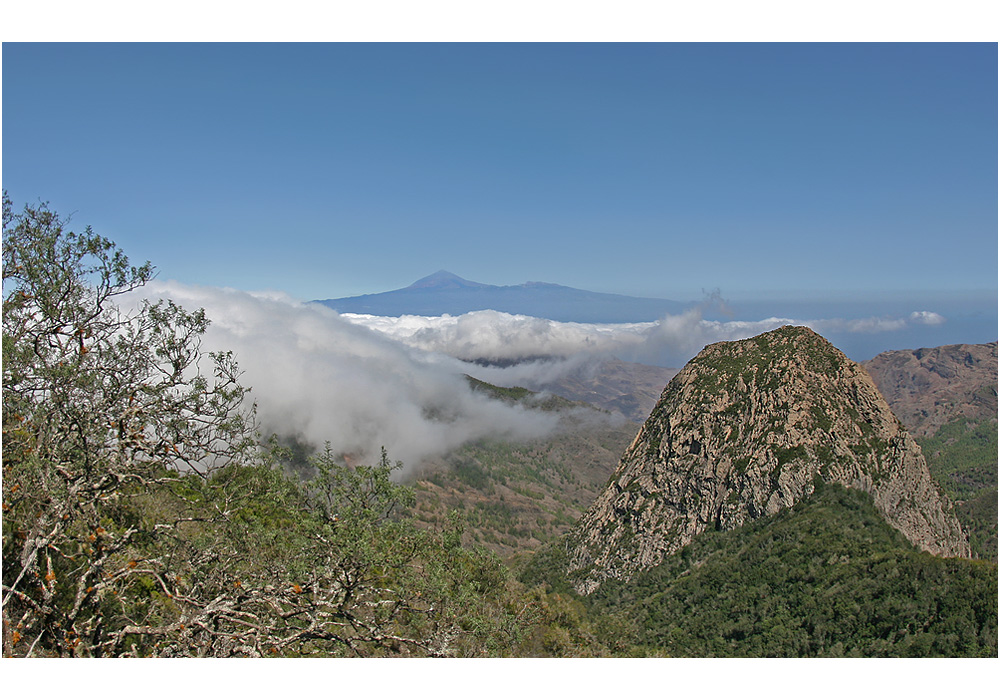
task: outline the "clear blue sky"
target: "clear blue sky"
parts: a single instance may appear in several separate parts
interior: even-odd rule
[[[163,279],[244,289],[280,289],[300,299],[327,298],[396,289],[442,268],[473,280],[501,285],[540,280],[593,290],[685,300],[717,287],[726,295],[945,292],[997,289],[997,46],[993,44],[3,44],[3,184],[18,206],[41,199],[117,241],[133,259],[153,261]]]

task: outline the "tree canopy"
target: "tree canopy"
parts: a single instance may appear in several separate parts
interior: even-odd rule
[[[526,613],[505,590],[506,572],[494,556],[460,547],[460,529],[425,532],[399,516],[411,493],[389,478],[396,465],[385,454],[376,466],[343,467],[329,451],[313,457],[307,482],[285,477],[288,455],[274,444],[262,445],[254,423],[255,409],[232,354],[203,352],[201,338],[209,323],[203,310],[187,311],[170,301],[118,303],[154,276],[150,263],[134,266],[115,244],[88,228],[78,234],[44,204],[15,213],[5,192],[3,206],[3,643],[5,655],[83,656],[450,655],[501,653],[518,635]]]

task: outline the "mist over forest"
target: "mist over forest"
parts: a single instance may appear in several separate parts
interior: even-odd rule
[[[474,311],[456,316],[377,316],[336,312],[321,305],[300,302],[280,292],[250,293],[236,290],[153,281],[135,293],[136,298],[171,298],[188,308],[205,308],[212,322],[203,340],[208,350],[233,350],[258,402],[262,426],[267,432],[296,437],[317,448],[329,442],[335,453],[364,461],[375,458],[383,446],[410,469],[472,441],[486,438],[524,441],[552,434],[560,425],[556,416],[492,400],[470,390],[464,374],[501,386],[548,385],[571,373],[594,367],[608,357],[677,369],[709,343],[747,338],[788,324],[807,325],[824,334],[881,346],[900,340],[901,334],[934,331],[948,325],[949,320],[933,311],[912,311],[908,315],[807,320],[771,317],[757,321],[718,320],[727,310],[724,300],[713,296],[681,313],[642,323],[591,323],[563,322],[490,310]]]

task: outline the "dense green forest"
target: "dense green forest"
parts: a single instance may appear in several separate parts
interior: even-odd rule
[[[945,493],[956,503],[956,514],[969,537],[973,556],[997,562],[998,552],[997,502],[998,496],[998,437],[996,421],[970,422],[961,416],[940,427],[934,435],[918,439],[932,475]]]
[[[632,654],[702,657],[929,656],[997,656],[997,572],[995,563],[940,558],[918,551],[880,517],[868,494],[836,485],[819,485],[813,495],[785,511],[729,532],[708,531],[660,565],[641,574],[633,582],[607,581],[588,598],[579,600],[592,624],[601,629],[601,620],[631,620],[617,646]],[[565,579],[566,561],[562,548],[552,546],[524,568],[521,578],[530,585],[546,582],[552,592],[573,596]]]

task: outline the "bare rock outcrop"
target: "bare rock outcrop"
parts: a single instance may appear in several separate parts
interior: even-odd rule
[[[998,344],[994,342],[986,344],[966,344],[884,352],[863,364],[894,412],[913,434],[919,437],[933,435],[945,423],[960,415],[973,422],[997,420]]]
[[[867,373],[813,330],[787,326],[751,339],[709,345],[670,381],[602,493],[568,536],[569,574],[578,590],[587,594],[609,578],[628,580],[689,543],[694,536],[708,529],[730,529],[786,508],[813,492],[817,479],[869,492],[886,519],[918,547],[941,556],[968,556],[968,543],[948,501],[935,487],[918,445],[890,409]]]

